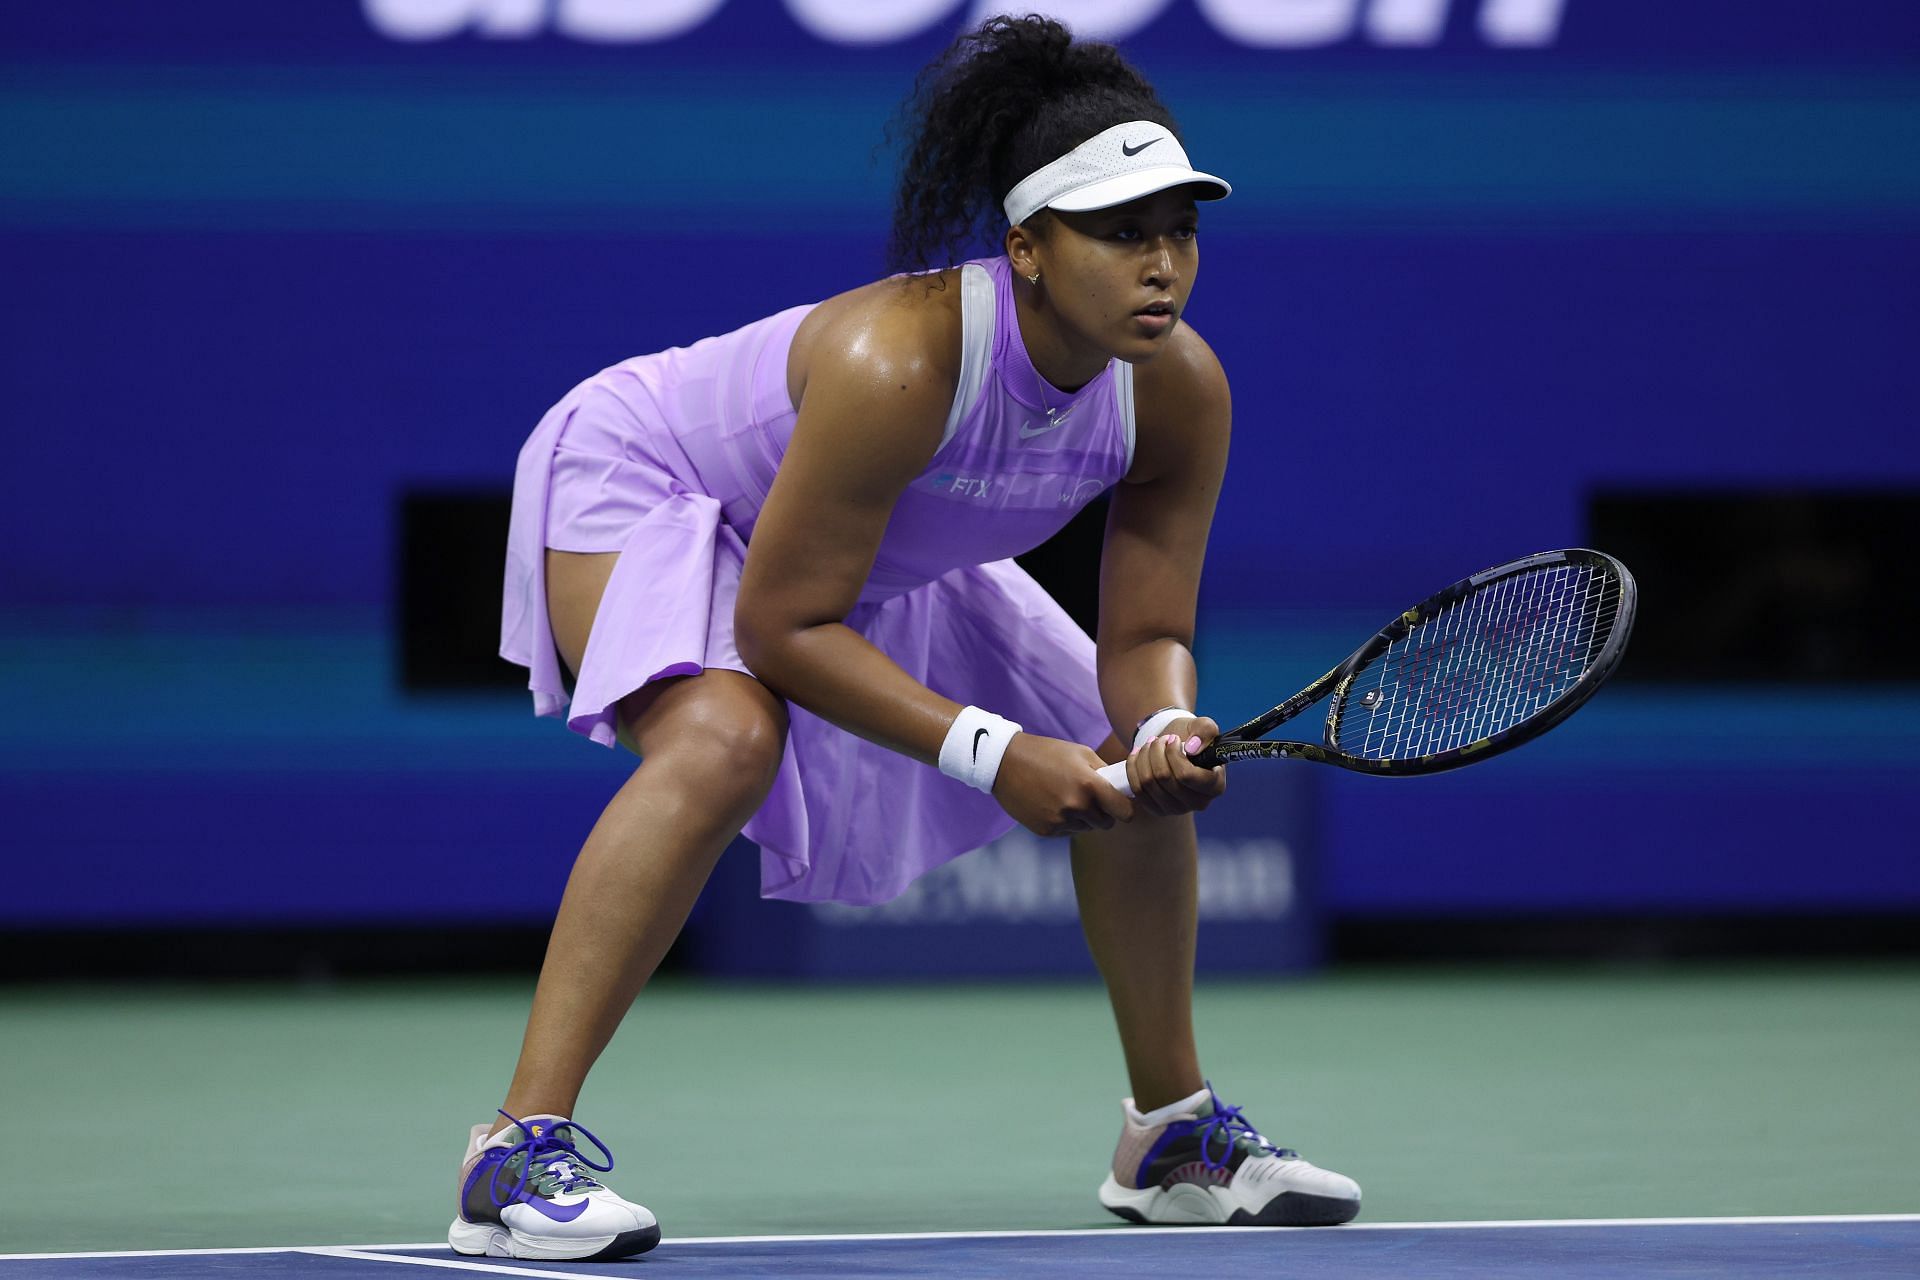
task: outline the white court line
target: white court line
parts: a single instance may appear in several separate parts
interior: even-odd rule
[[[302,1254],[358,1260],[424,1266],[477,1272],[552,1278],[556,1280],[580,1280],[582,1273],[578,1270],[566,1272],[532,1269],[524,1267],[464,1260],[416,1257],[390,1254],[345,1247],[311,1247],[296,1251]]]
[[[1873,1214],[1733,1217],[1580,1219],[1550,1220],[1490,1220],[1347,1224],[1334,1227],[1194,1226],[1156,1226],[1120,1225],[1083,1229],[703,1237],[668,1237],[662,1244],[719,1244],[938,1240],[1053,1237],[1222,1234],[1270,1234],[1276,1232],[1340,1233],[1417,1230],[1719,1225],[1774,1225],[1896,1222],[1920,1222],[1920,1214]]]
[[[406,1244],[375,1244],[340,1246],[321,1245],[307,1246],[272,1246],[113,1251],[0,1254],[0,1261],[31,1260],[65,1260],[74,1259],[172,1257],[285,1253],[301,1252],[313,1249],[336,1248],[358,1249],[374,1251],[383,1250],[438,1249],[446,1248],[445,1240]]]
[[[945,1240],[1109,1236],[1120,1238],[1146,1235],[1265,1234],[1296,1231],[1330,1234],[1384,1231],[1679,1226],[1810,1225],[1920,1222],[1920,1213],[1904,1214],[1810,1215],[1526,1220],[1482,1220],[1347,1224],[1335,1227],[1142,1226],[1118,1224],[1096,1228],[1064,1229],[695,1237],[668,1236],[661,1245],[777,1244],[782,1243]],[[331,1246],[326,1245],[48,1253],[0,1254],[0,1261],[195,1256],[338,1251],[377,1253],[405,1250],[446,1250],[444,1241],[414,1243]],[[451,1266],[476,1264],[437,1260]],[[516,1274],[528,1274],[523,1268],[509,1268]]]

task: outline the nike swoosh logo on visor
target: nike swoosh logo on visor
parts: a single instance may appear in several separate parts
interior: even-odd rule
[[[1123,142],[1121,148],[1124,155],[1130,157],[1136,155],[1155,144],[1164,139],[1155,137],[1137,146],[1131,146]]]

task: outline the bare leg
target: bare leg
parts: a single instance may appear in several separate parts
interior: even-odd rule
[[[1195,1093],[1203,1086],[1192,1024],[1192,995],[1197,922],[1197,841],[1192,817],[1160,818],[1142,813],[1131,822],[1072,838],[1072,865],[1083,931],[1109,992],[1136,1106],[1149,1111]]]
[[[576,860],[554,925],[505,1109],[513,1114],[572,1114],[583,1080],[678,933],[721,852],[762,802],[780,762],[786,726],[785,706],[754,679],[726,670],[652,684],[621,702],[620,738],[645,758],[604,810]],[[548,552],[549,611],[560,656],[577,672],[594,614],[616,556]]]
[[[576,859],[554,926],[505,1110],[517,1116],[544,1113],[570,1116],[585,1077],[681,928],[718,857],[763,800],[779,762],[785,722],[782,706],[762,686],[736,672],[714,671],[662,685],[628,730],[643,747],[645,760],[611,800]]]

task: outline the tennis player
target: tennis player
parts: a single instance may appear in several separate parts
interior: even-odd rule
[[[1192,168],[1169,112],[1111,46],[1075,42],[1056,22],[999,18],[960,38],[920,76],[893,234],[899,266],[940,264],[983,223],[1000,228],[1001,256],[888,278],[687,347],[626,360],[579,384],[544,417],[518,457],[501,653],[528,668],[536,709],[604,745],[625,744],[643,760],[601,815],[571,870],[500,1119],[471,1131],[450,1242],[457,1252],[534,1259],[609,1259],[650,1249],[661,1235],[654,1214],[598,1181],[612,1156],[571,1118],[584,1078],[677,933],[722,850],[742,830],[762,848],[763,895],[797,901],[886,902],[931,868],[995,839],[1016,822],[1043,836],[1067,836],[1085,934],[1111,997],[1132,1092],[1099,1202],[1121,1217],[1147,1223],[1333,1224],[1358,1213],[1359,1187],[1270,1143],[1203,1081],[1190,1016],[1196,923],[1196,839],[1191,815],[1222,793],[1225,775],[1188,760],[1219,728],[1193,712],[1195,593],[1229,442],[1229,386],[1211,349],[1182,319],[1198,267],[1196,203],[1228,196],[1228,182]],[[1012,562],[1110,488],[1097,644]],[[1097,778],[1101,763],[1125,758],[1132,800]]]

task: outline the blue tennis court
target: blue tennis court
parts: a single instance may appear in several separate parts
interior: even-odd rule
[[[1845,1275],[1855,1280],[1907,1280],[1920,1272],[1920,1214],[1811,1217],[1380,1224],[1329,1229],[1148,1228],[1077,1231],[714,1238],[668,1241],[652,1253],[620,1263],[571,1265],[468,1259],[428,1245],[379,1245],[143,1253],[22,1255],[0,1259],[0,1276],[10,1280],[171,1280],[210,1275],[325,1280],[396,1280],[409,1266],[451,1272],[536,1276],[651,1274],[733,1280],[746,1277],[916,1276],[937,1280],[973,1280],[1022,1275],[1087,1278],[1195,1273],[1233,1274],[1275,1268],[1337,1280],[1374,1280],[1381,1277],[1562,1277],[1574,1280],[1632,1277]]]

